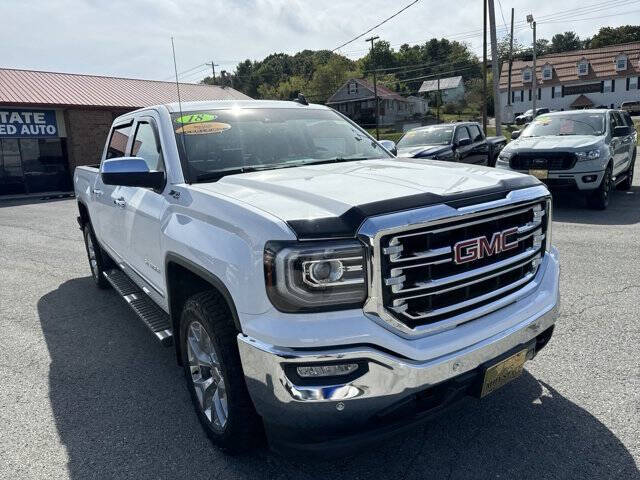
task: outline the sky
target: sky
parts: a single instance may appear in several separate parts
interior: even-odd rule
[[[258,60],[273,52],[293,53],[305,49],[333,49],[385,19],[414,0],[71,0],[0,0],[0,67],[166,80],[174,79],[170,37],[174,36],[178,71],[183,73],[180,81],[197,82],[210,71],[205,62],[215,61],[217,70],[233,71],[238,62],[247,59]],[[640,0],[535,0],[495,0],[498,37],[503,36],[510,19],[511,7],[515,8],[516,36],[522,43],[531,42],[531,30],[524,21],[529,12],[538,20],[538,38],[549,38],[556,33],[574,29],[581,38],[593,35],[601,26],[640,25]],[[372,32],[398,48],[402,43],[417,44],[434,37],[462,41],[480,56],[482,51],[482,2],[477,0],[419,0],[416,4]],[[368,45],[362,37],[339,51],[353,59],[364,56]]]

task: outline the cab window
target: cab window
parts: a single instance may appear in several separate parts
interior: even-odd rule
[[[144,159],[148,166],[149,170],[163,170],[162,154],[160,146],[151,120],[138,121],[134,138],[131,149],[131,155],[137,157]]]
[[[112,131],[106,154],[106,159],[116,158],[125,156],[126,147],[131,133],[131,124],[115,126]]]
[[[467,127],[470,133],[472,140],[475,142],[481,141],[483,138],[483,136],[478,125],[470,125]]]

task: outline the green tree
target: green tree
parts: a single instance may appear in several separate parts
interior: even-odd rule
[[[599,32],[590,39],[589,48],[595,48],[624,43],[640,41],[640,26],[626,25],[627,26],[613,27],[604,27],[600,28]]]
[[[576,50],[583,48],[583,43],[575,32],[571,31],[567,31],[563,33],[556,34],[552,37],[551,42],[548,49],[549,53],[556,53],[565,52],[569,51]]]

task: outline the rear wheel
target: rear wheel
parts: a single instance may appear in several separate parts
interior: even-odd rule
[[[630,165],[626,173],[626,178],[616,187],[620,190],[626,191],[630,189],[632,185],[634,172],[635,162],[636,156],[636,152],[634,149]]]
[[[97,241],[94,234],[90,223],[86,223],[83,228],[83,233],[87,255],[93,280],[99,288],[104,289],[108,288],[109,284],[103,274],[108,262]]]
[[[194,295],[186,302],[181,315],[180,331],[181,353],[187,383],[198,418],[212,442],[230,453],[236,453],[248,450],[261,438],[262,424],[259,416],[255,411],[246,386],[237,345],[237,334],[226,303],[216,292],[205,292]]]
[[[608,166],[604,174],[603,178],[599,187],[588,196],[587,200],[589,207],[594,209],[603,210],[608,207],[612,181],[612,175],[611,166]]]

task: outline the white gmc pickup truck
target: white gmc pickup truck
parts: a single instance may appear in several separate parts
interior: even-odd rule
[[[99,167],[78,167],[73,178],[92,276],[98,287],[113,286],[162,344],[173,344],[201,423],[214,443],[232,452],[248,448],[265,432],[272,446],[310,451],[368,443],[429,418],[465,396],[482,397],[521,374],[525,361],[533,359],[551,338],[559,304],[557,251],[551,244],[551,199],[548,189],[532,176],[484,167],[421,159],[397,158],[346,117],[324,106],[310,105],[301,97],[298,102],[222,101],[162,105],[131,112],[114,120]]]

